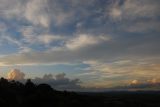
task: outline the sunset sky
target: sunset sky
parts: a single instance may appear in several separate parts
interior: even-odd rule
[[[90,88],[106,88],[123,86],[131,84],[149,84],[153,83],[155,84],[160,82],[160,0],[0,0],[0,77],[3,77],[13,79],[25,79],[30,78],[41,81],[49,79],[50,83],[55,82],[60,84],[62,80],[67,81],[68,87],[72,87],[74,85]]]

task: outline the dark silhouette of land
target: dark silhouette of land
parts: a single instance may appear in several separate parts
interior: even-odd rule
[[[74,92],[60,91],[54,90],[51,86],[47,84],[42,84],[36,85],[30,80],[26,80],[28,81],[24,84],[23,84],[17,81],[8,81],[7,79],[1,78],[0,81],[0,107],[160,107],[160,92],[156,91],[149,91],[129,92],[126,91],[122,92],[106,92],[100,93],[78,92]]]

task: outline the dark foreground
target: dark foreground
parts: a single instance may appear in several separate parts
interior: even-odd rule
[[[24,84],[14,81],[9,82],[5,79],[1,78],[0,81],[0,107],[160,107],[160,92],[141,92],[116,92],[96,93],[80,93],[61,91],[57,91],[51,88],[49,85],[45,84],[36,85],[34,84],[29,80]]]

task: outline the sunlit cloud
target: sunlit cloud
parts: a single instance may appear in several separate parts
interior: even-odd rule
[[[139,81],[137,80],[133,80],[133,82],[132,80],[130,84],[133,85],[139,84]]]
[[[7,74],[7,78],[10,80],[23,80],[25,76],[25,74],[18,69],[13,69]]]

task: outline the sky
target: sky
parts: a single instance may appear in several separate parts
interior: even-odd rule
[[[66,88],[72,88],[70,87],[78,88],[82,87],[89,88],[103,89],[115,87],[121,87],[133,85],[145,85],[145,87],[151,84],[159,84],[160,78],[160,5],[160,0],[0,0],[0,77],[3,77],[11,79],[24,79],[31,78],[36,81],[42,81],[49,82],[55,86],[55,84],[63,84],[64,85],[57,88],[62,89],[66,89],[65,84],[69,84]]]

